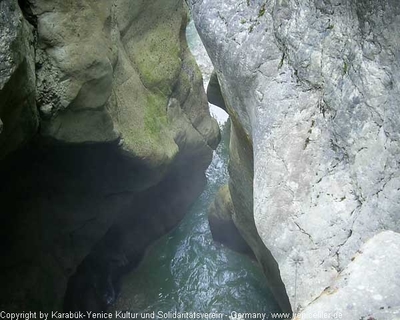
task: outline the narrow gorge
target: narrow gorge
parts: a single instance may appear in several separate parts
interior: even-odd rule
[[[147,246],[175,226],[204,188],[206,182],[205,173],[220,138],[218,124],[210,115],[200,72],[186,44],[185,31],[188,15],[182,1],[31,1],[10,1],[1,1],[1,97],[0,116],[3,126],[1,137],[1,200],[2,206],[1,241],[3,248],[0,308],[8,310],[102,310],[115,299],[114,286],[119,275],[139,263]]]
[[[109,314],[115,319],[121,318],[205,319],[221,315],[220,319],[303,319],[400,320],[400,65],[400,2],[394,0],[35,0],[0,0],[0,237],[3,257],[0,261],[0,319],[19,320],[58,318],[66,319],[93,318],[92,310],[101,318]]]

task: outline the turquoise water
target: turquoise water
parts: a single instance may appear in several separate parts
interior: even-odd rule
[[[117,309],[129,307],[129,311],[138,313],[179,312],[216,312],[226,314],[226,319],[233,311],[240,312],[277,312],[279,309],[266,285],[263,273],[257,263],[220,245],[214,244],[208,224],[207,214],[208,208],[220,186],[226,183],[228,179],[227,166],[227,131],[225,137],[215,153],[211,164],[207,171],[208,182],[205,190],[182,222],[174,231],[160,239],[149,251],[140,266],[123,280],[122,295],[119,299]]]

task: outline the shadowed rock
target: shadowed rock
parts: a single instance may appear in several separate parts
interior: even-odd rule
[[[242,237],[233,221],[234,209],[228,185],[224,185],[218,192],[214,201],[209,208],[208,218],[211,231],[214,240],[223,244],[235,251],[246,254],[253,257],[254,255],[251,249]]]
[[[29,141],[36,132],[38,125],[38,116],[36,105],[35,68],[35,64],[33,40],[33,31],[30,25],[23,17],[23,15],[16,1],[1,1],[0,4],[0,159],[24,144]]]
[[[129,1],[125,0],[84,1],[40,0],[20,1],[32,27],[25,20],[15,0],[0,1],[0,50],[6,49],[4,69],[0,64],[0,117],[4,127],[0,135],[0,157],[9,153],[0,164],[0,195],[1,209],[0,239],[2,244],[0,309],[10,311],[33,310],[81,310],[102,309],[115,298],[115,284],[120,274],[136,264],[149,244],[176,225],[203,188],[206,182],[204,172],[220,139],[218,124],[210,115],[200,72],[187,47],[185,33],[187,10],[182,0]],[[39,109],[40,127],[34,140],[17,151],[8,153],[25,143],[37,130],[36,105]]]
[[[212,72],[209,83],[207,89],[207,93],[208,101],[212,104],[213,104],[221,108],[227,112],[223,96],[221,90],[217,75],[215,71]]]

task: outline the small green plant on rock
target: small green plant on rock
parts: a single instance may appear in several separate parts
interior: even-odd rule
[[[266,8],[265,9],[266,4],[263,4],[259,11],[258,16],[259,18],[263,16],[265,14]]]
[[[348,72],[348,65],[346,61],[344,61],[343,68],[343,75],[346,75]]]

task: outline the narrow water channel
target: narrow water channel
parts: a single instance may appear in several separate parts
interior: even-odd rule
[[[213,114],[217,116],[223,133],[222,142],[214,153],[213,160],[206,173],[208,181],[206,188],[179,226],[172,232],[162,238],[149,250],[144,259],[137,269],[125,277],[122,283],[121,295],[115,307],[116,310],[128,310],[134,313],[170,312],[175,313],[191,312],[208,313],[213,312],[224,313],[227,320],[233,312],[278,312],[279,308],[273,298],[268,288],[263,274],[258,264],[247,257],[214,243],[209,227],[207,216],[208,209],[218,189],[228,181],[227,166],[228,162],[229,126],[226,121],[226,116],[214,109]],[[195,49],[205,52],[192,23],[188,29],[188,40],[190,47],[203,70],[211,67],[204,64],[205,57]]]

